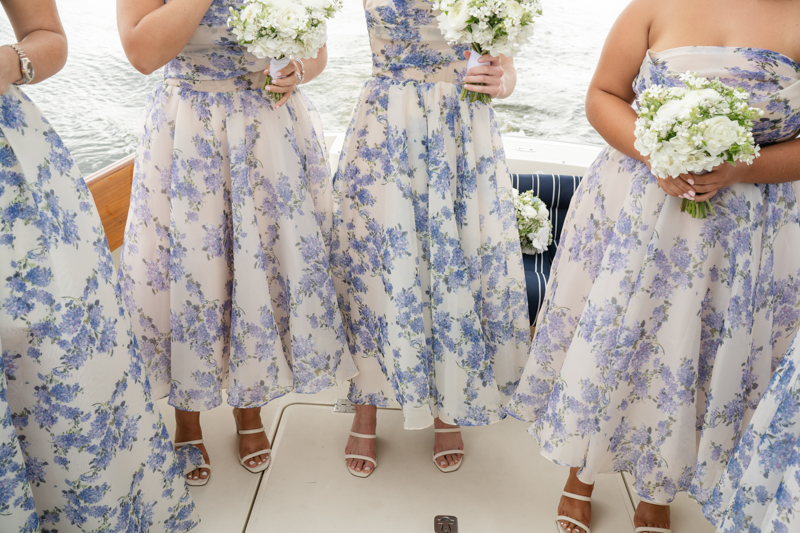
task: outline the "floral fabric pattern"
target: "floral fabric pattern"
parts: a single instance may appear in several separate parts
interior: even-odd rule
[[[788,533],[800,529],[800,337],[796,337],[772,380],[717,487],[703,509],[709,520],[718,527],[718,533]]]
[[[580,468],[579,479],[592,484],[598,473],[627,471],[635,475],[635,491],[645,500],[668,504],[682,490],[701,502],[708,500],[780,359],[800,324],[800,213],[797,182],[765,185],[737,184],[719,191],[711,200],[717,214],[701,221],[680,213],[680,199],[666,195],[644,164],[608,147],[596,159],[578,188],[566,220],[526,370],[509,408],[515,416],[533,422],[530,432],[541,443],[543,455],[556,463]],[[692,71],[751,91],[751,105],[766,110],[754,133],[759,144],[789,140],[800,132],[800,65],[778,54],[751,48],[688,47],[648,54],[633,85],[638,94],[651,84],[678,85],[680,72]]]
[[[277,111],[261,88],[268,60],[259,60],[237,45],[226,24],[228,9],[242,7],[240,0],[215,0],[183,52],[165,68],[166,79],[150,96],[145,113],[145,127],[135,157],[132,197],[120,269],[120,283],[156,397],[169,396],[169,404],[182,410],[199,411],[215,408],[222,402],[221,389],[227,385],[230,406],[255,408],[289,392],[314,393],[347,380],[357,372],[348,351],[329,263],[332,215],[331,176],[319,117],[307,98],[299,90]]]
[[[0,532],[60,531],[65,532],[182,532],[192,529],[199,521],[165,426],[153,402],[139,350],[122,307],[106,238],[91,196],[65,146],[35,105],[14,86],[0,98],[0,349]]]
[[[349,398],[356,403],[385,406],[395,398],[403,407],[406,428],[425,428],[438,416],[448,424],[486,425],[504,418],[504,406],[516,387],[530,341],[523,268],[510,181],[497,123],[491,106],[459,102],[460,85],[466,67],[461,48],[452,48],[443,40],[428,0],[367,0],[366,15],[373,53],[374,77],[366,83],[348,129],[334,185],[337,208],[333,230],[332,261],[350,346],[360,373],[352,382]]]

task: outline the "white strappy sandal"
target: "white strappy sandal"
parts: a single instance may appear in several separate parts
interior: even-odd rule
[[[240,464],[246,469],[252,473],[260,473],[267,469],[271,460],[271,448],[266,448],[239,458]],[[267,455],[267,458],[265,462],[252,468],[245,463],[249,460],[259,455]],[[238,430],[238,422],[236,422],[238,435],[250,435],[265,432],[265,428],[263,426],[258,429],[244,430]]]
[[[671,529],[660,528],[652,527],[639,527],[634,529],[634,533],[672,533]],[[640,502],[648,503],[648,504],[660,506],[668,506],[671,504],[664,504],[640,499]]]
[[[433,455],[432,459],[437,468],[442,472],[445,473],[453,472],[459,469],[463,462],[465,453],[464,450],[446,450]],[[459,455],[461,456],[458,462],[454,465],[449,465],[445,467],[440,466],[436,459],[446,455]],[[449,428],[447,429],[434,429],[435,434],[438,433],[453,433],[460,432],[462,428]]]
[[[367,456],[355,454],[347,454],[343,457],[346,459],[357,459],[371,462],[373,464],[373,468],[368,472],[357,472],[351,468],[346,463],[347,470],[354,476],[361,478],[369,477],[374,471],[377,466],[377,460]],[[350,431],[349,435],[353,437],[364,439],[375,439],[378,437],[374,434],[372,435],[362,434]]]
[[[184,477],[186,484],[190,486],[203,486],[207,484],[211,476],[211,465],[205,462],[193,469],[204,469],[208,470],[208,474],[205,478],[191,479]],[[176,451],[185,446],[193,445],[195,446],[204,444],[203,438],[199,440],[176,442],[173,445]]]
[[[574,519],[567,516],[560,515],[556,519],[556,523],[559,533],[569,533],[560,523],[560,521],[565,521],[583,529],[585,533],[590,533],[590,528],[586,525]],[[566,491],[562,491],[562,495],[571,499],[588,502],[591,502],[591,497],[574,494]]]

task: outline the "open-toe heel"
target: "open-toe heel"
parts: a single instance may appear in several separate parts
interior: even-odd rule
[[[671,529],[652,527],[638,527],[634,529],[634,533],[672,533]],[[644,500],[640,498],[640,502],[647,503],[652,505],[663,506],[668,506],[671,504],[664,504],[656,502]]]
[[[184,472],[184,478],[188,486],[203,486],[207,484],[211,476],[211,465],[203,461],[198,465],[192,467],[191,471],[198,469],[204,469],[208,470],[208,474],[205,478],[191,479],[185,477],[186,472]],[[188,449],[182,449],[185,447],[196,447],[205,443],[202,438],[197,440],[180,442],[175,442],[173,445],[176,453],[188,453]]]
[[[239,458],[240,464],[251,473],[260,473],[267,469],[270,463],[271,457],[271,448],[266,448]],[[246,435],[257,434],[263,432],[265,433],[265,428],[262,426],[261,428],[248,430],[240,430],[235,418],[236,426],[238,435]],[[259,465],[252,467],[246,464],[247,461],[260,455],[267,455],[266,461]]]
[[[586,525],[575,519],[561,515],[556,518],[556,523],[559,533],[570,533],[564,529],[560,522],[565,521],[570,523],[583,529],[585,533],[591,533],[589,526]],[[565,491],[563,491],[562,495],[569,498],[586,502],[591,502],[591,497],[579,495]]]
[[[444,473],[448,473],[453,472],[459,469],[463,463],[465,454],[464,450],[446,450],[433,455],[432,459],[437,468]],[[458,462],[454,465],[449,465],[445,467],[440,466],[436,459],[448,455],[459,455],[461,456]],[[461,431],[461,428],[447,428],[445,429],[434,429],[435,434],[438,433],[456,433]]]
[[[377,466],[377,460],[367,456],[355,454],[347,454],[343,457],[346,459],[355,459],[372,462],[373,468],[368,472],[357,472],[351,468],[346,464],[348,471],[354,476],[361,478],[367,478],[372,474]],[[376,439],[377,437],[375,434],[371,435],[362,434],[350,431],[349,435],[353,437],[365,439]]]

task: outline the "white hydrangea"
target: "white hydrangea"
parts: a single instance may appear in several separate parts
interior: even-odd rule
[[[653,86],[644,91],[637,100],[638,114],[635,130],[635,147],[643,156],[649,156],[652,174],[662,179],[669,177],[675,178],[682,174],[707,172],[724,162],[752,164],[754,158],[759,156],[759,146],[755,144],[752,132],[754,121],[763,116],[763,111],[748,105],[750,95],[742,88],[730,88],[717,79],[709,80],[690,72],[680,75],[687,87],[666,88],[662,86]],[[705,217],[706,207],[713,211],[709,203],[698,212],[695,205],[688,205],[688,210],[694,216]],[[682,209],[687,210],[685,201]]]
[[[533,255],[544,252],[552,241],[552,225],[547,207],[542,200],[533,195],[532,191],[527,191],[521,194],[517,189],[512,189],[522,253]]]

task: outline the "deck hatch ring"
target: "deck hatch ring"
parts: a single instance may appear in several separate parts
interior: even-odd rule
[[[457,517],[450,515],[437,515],[434,519],[434,533],[458,533],[458,522]]]

